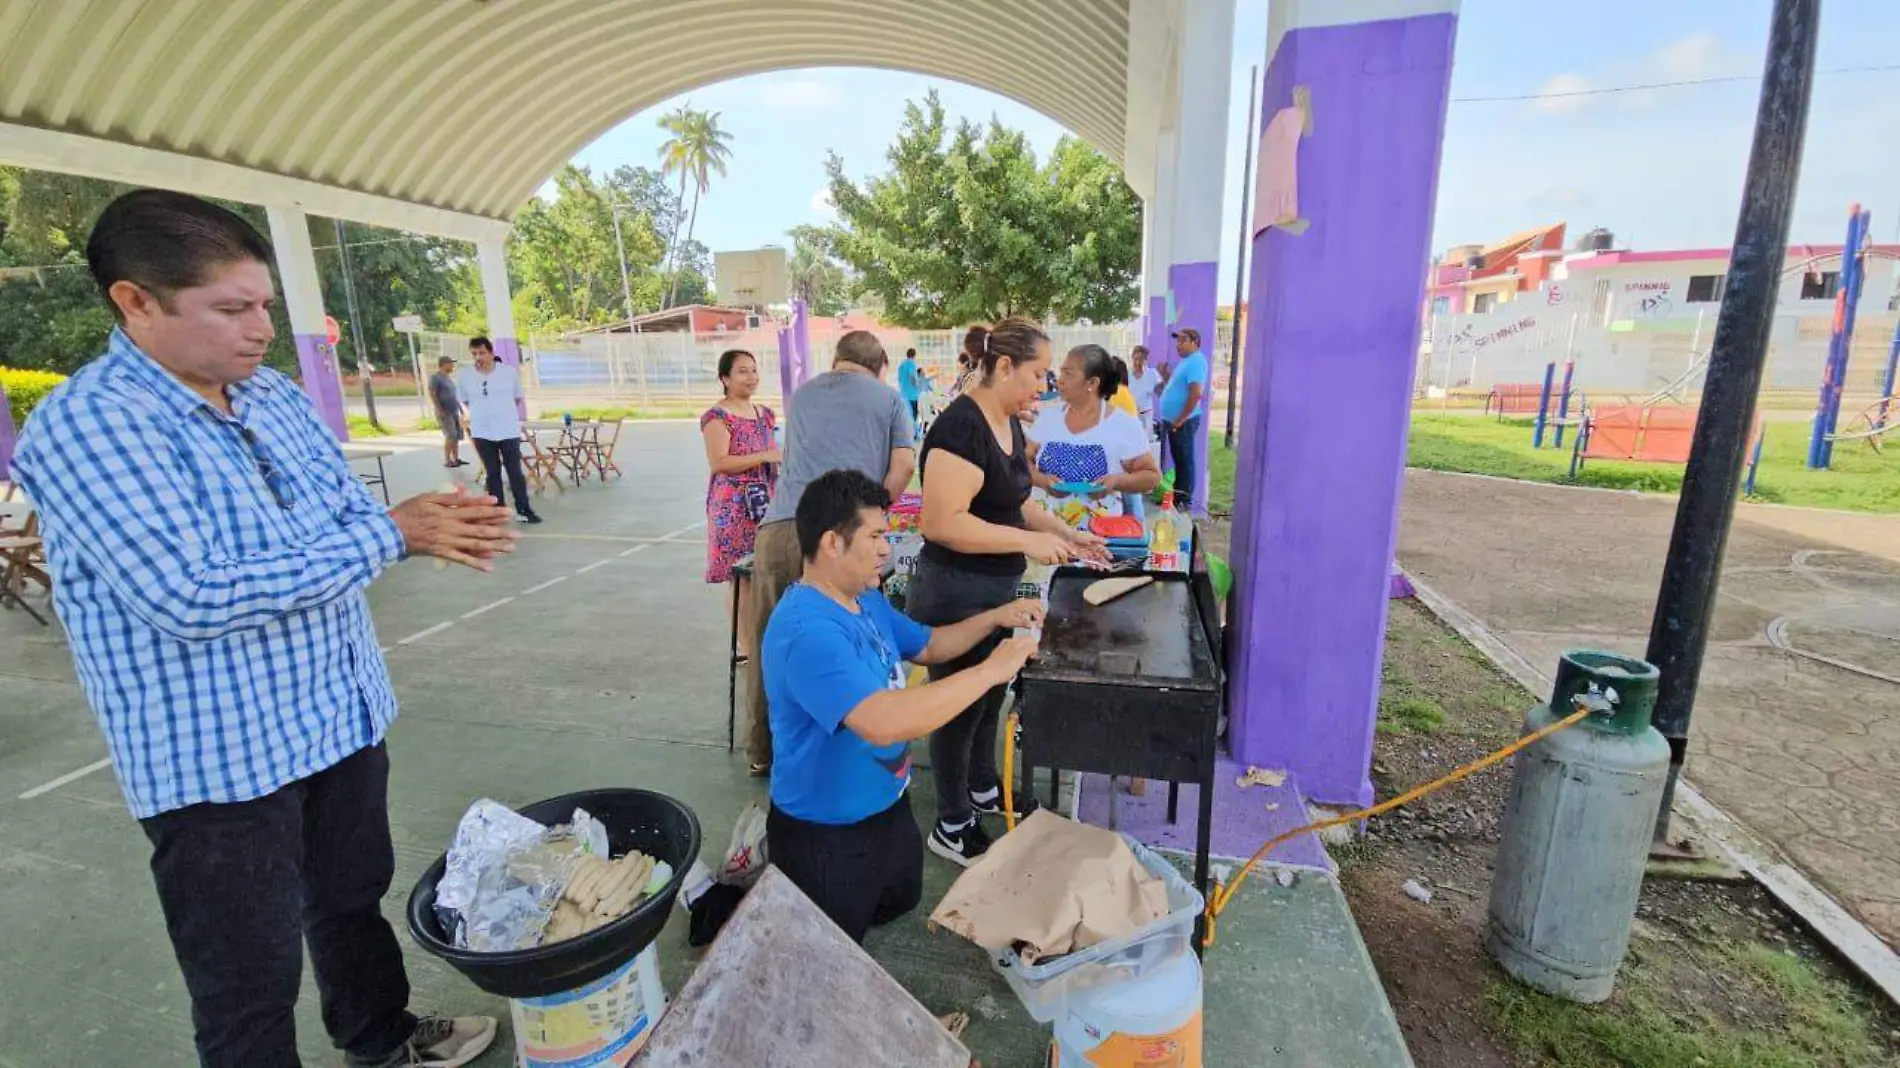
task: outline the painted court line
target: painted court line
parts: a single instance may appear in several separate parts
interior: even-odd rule
[[[521,597],[542,591],[567,580],[569,576],[563,575],[554,578],[522,591]]]
[[[575,574],[583,574],[607,565],[613,562],[615,558],[607,558],[576,569]]]
[[[623,558],[644,550],[650,548],[652,544],[641,544],[622,551],[617,556]]]
[[[31,800],[50,792],[109,766],[109,759],[101,759],[91,764],[68,773],[18,795],[19,800]]]
[[[459,617],[465,620],[470,619],[497,608],[501,607],[514,601],[515,597],[509,595],[464,613]]]
[[[454,621],[444,621],[398,640],[397,646],[405,646],[448,629],[454,626]]]

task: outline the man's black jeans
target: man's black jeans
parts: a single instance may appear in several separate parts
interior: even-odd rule
[[[1192,515],[1193,502],[1198,490],[1198,481],[1201,472],[1200,441],[1202,415],[1196,414],[1176,428],[1169,428],[1169,447],[1175,468],[1174,495],[1177,508],[1184,514]]]
[[[314,966],[324,1025],[337,1048],[368,1060],[393,1053],[414,1031],[417,1019],[407,1012],[410,989],[396,935],[379,910],[394,873],[394,857],[387,812],[388,756],[383,745],[359,751],[333,767],[251,802],[191,805],[141,822],[154,847],[151,864],[171,940],[190,994],[198,1053],[205,1068],[297,1068],[294,1022],[305,940]]]
[[[486,493],[499,504],[504,503],[502,471],[506,471],[508,487],[513,496],[513,506],[518,513],[525,515],[532,512],[522,459],[521,440],[516,438],[497,441],[475,438],[474,443],[484,468]]]

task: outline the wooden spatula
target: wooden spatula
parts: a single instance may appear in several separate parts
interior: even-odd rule
[[[1087,604],[1098,607],[1143,587],[1154,581],[1153,575],[1122,576],[1102,579],[1092,583],[1083,590],[1083,598]]]

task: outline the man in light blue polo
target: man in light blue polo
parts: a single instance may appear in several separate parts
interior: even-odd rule
[[[1201,471],[1202,405],[1209,383],[1209,363],[1201,347],[1201,337],[1196,329],[1184,327],[1173,333],[1180,360],[1168,374],[1159,405],[1160,429],[1166,437],[1175,468],[1174,493],[1176,503],[1183,513],[1190,514]]]

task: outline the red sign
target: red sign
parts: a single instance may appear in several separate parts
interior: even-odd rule
[[[326,342],[333,347],[338,344],[340,339],[340,326],[334,318],[326,315],[324,321]]]

